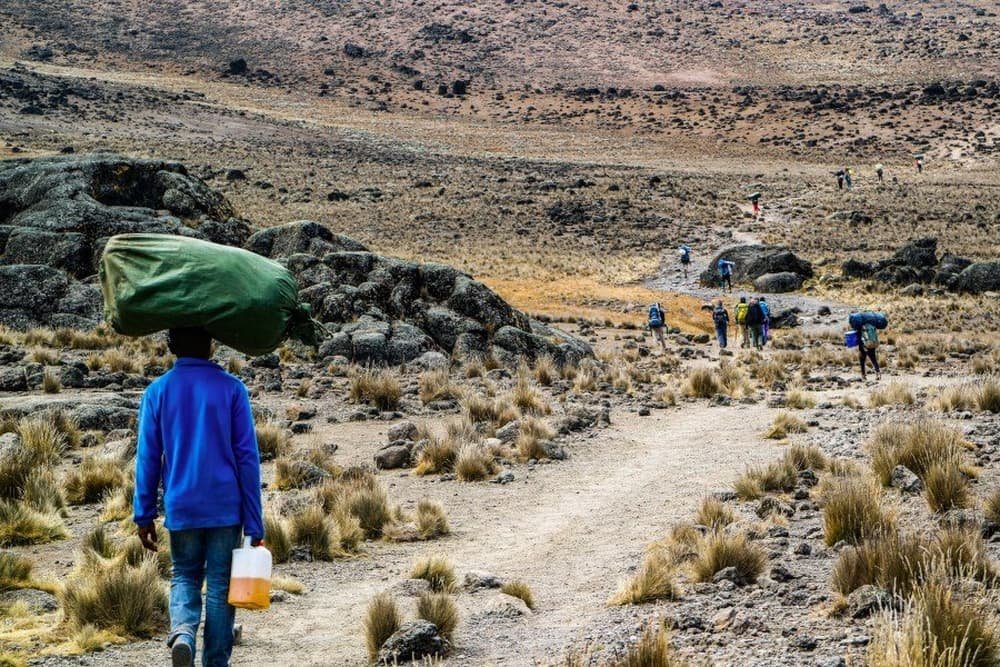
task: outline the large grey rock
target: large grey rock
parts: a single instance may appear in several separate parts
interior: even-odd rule
[[[720,259],[724,258],[734,263],[733,272],[733,282],[751,281],[768,273],[792,272],[805,278],[813,277],[812,265],[807,261],[800,258],[788,249],[782,246],[750,244],[733,246],[722,250],[712,259],[708,269],[700,275],[701,284],[713,286],[718,284],[717,266]]]
[[[406,467],[410,464],[411,454],[409,447],[401,445],[389,445],[379,450],[374,456],[374,461],[376,468],[386,470],[398,469]]]
[[[988,291],[1000,291],[1000,262],[978,262],[970,265],[958,274],[952,287],[957,291],[978,294]]]
[[[332,252],[348,252],[357,251],[364,252],[368,250],[364,245],[348,237],[334,233],[320,223],[304,220],[265,229],[254,234],[247,241],[246,248],[256,253],[270,258],[287,257],[299,253],[306,253],[320,257]]]
[[[440,635],[437,628],[433,623],[422,619],[407,622],[401,625],[399,629],[385,641],[378,654],[377,663],[383,665],[391,665],[441,655],[446,652],[447,644]]]
[[[7,392],[26,391],[28,388],[27,378],[23,367],[5,367],[0,369],[0,392]]]
[[[935,266],[938,262],[936,257],[937,241],[936,237],[926,237],[912,240],[896,251],[888,262],[894,265],[907,266],[917,269]]]
[[[758,277],[753,282],[755,290],[766,293],[783,293],[795,291],[801,287],[803,280],[802,276],[796,273],[788,272],[780,272],[778,273],[768,273]]]
[[[867,617],[882,610],[888,610],[893,608],[894,601],[892,596],[889,592],[874,585],[864,585],[853,591],[848,596],[846,602],[846,614],[852,618],[858,619]]]
[[[30,611],[35,614],[41,614],[56,611],[59,607],[58,599],[51,593],[36,589],[27,588],[12,590],[0,593],[0,606],[8,606],[18,602],[25,604]]]
[[[404,420],[390,426],[387,433],[387,439],[389,443],[400,441],[411,441],[416,440],[418,429],[417,425],[413,422],[408,420]]]

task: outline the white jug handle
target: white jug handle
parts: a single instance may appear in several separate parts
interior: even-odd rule
[[[243,542],[243,548],[248,549],[251,547],[251,537],[249,536],[245,536]]]

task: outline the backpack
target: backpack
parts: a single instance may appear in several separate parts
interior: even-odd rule
[[[724,325],[728,323],[728,316],[727,312],[723,309],[714,309],[713,312],[713,321],[716,326],[720,326]]]
[[[769,307],[766,301],[760,301],[759,304],[765,320],[770,318],[770,314]]]
[[[658,305],[654,304],[649,307],[648,321],[650,328],[655,328],[662,327],[664,323],[664,317],[662,309]]]
[[[865,324],[862,333],[862,338],[866,349],[873,350],[877,348],[879,344],[876,327],[871,324]]]
[[[736,323],[741,324],[745,323],[747,314],[749,309],[749,304],[745,303],[738,303],[735,308]]]
[[[686,246],[681,246],[680,251],[681,261],[687,263],[690,259],[690,249]]]

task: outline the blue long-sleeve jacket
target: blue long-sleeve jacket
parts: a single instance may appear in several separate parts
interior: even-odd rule
[[[148,386],[140,406],[133,521],[140,526],[152,523],[157,515],[157,491],[162,479],[164,493],[165,527],[169,530],[221,527],[242,524],[245,535],[259,539],[264,537],[261,504],[259,455],[248,392],[242,382],[211,361],[182,356],[172,369]]]

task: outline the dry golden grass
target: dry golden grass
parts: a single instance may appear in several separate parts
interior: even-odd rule
[[[984,606],[972,599],[958,599],[946,581],[933,581],[920,587],[900,615],[884,614],[875,625],[866,663],[869,667],[986,667],[996,665],[1000,659],[1000,647],[995,620]]]
[[[977,406],[978,389],[972,385],[954,385],[944,388],[938,392],[936,396],[927,403],[930,408],[944,412],[963,410],[975,410]]]
[[[458,442],[452,437],[446,436],[442,438],[435,437],[429,440],[420,452],[414,471],[416,475],[442,474],[453,470],[459,454],[460,448]]]
[[[906,385],[898,381],[894,381],[885,387],[874,390],[870,393],[868,404],[872,408],[890,405],[913,405],[915,402],[915,398],[910,388]]]
[[[162,631],[167,626],[168,602],[167,593],[161,581],[155,560],[147,557],[138,567],[129,567],[119,562],[99,563],[78,573],[68,581],[61,597],[62,605],[66,620],[72,627],[79,628],[89,625],[125,636],[148,637]]]
[[[418,618],[431,622],[437,627],[439,633],[444,639],[451,641],[459,620],[459,615],[457,605],[448,593],[438,592],[425,592],[418,597],[416,608]]]
[[[700,525],[707,526],[713,529],[720,529],[734,522],[736,517],[732,510],[721,501],[716,498],[710,497],[706,497],[702,501],[695,515],[695,522]]]
[[[535,361],[533,367],[533,374],[536,381],[539,385],[548,387],[561,376],[552,356],[546,354],[538,357]]]
[[[958,459],[963,448],[961,436],[954,430],[940,422],[929,420],[918,420],[910,423],[898,422],[884,423],[875,429],[868,443],[868,449],[872,459],[872,468],[884,486],[889,484],[892,471],[896,465],[903,465],[922,478],[930,467],[937,463],[945,463]]]
[[[104,506],[100,515],[99,519],[104,522],[121,521],[128,519],[132,516],[132,498],[134,490],[134,484],[131,482],[112,491],[105,495],[103,499]]]
[[[492,455],[480,445],[471,443],[465,445],[459,450],[454,467],[457,478],[463,481],[482,481],[493,475],[497,471]]]
[[[923,476],[925,498],[931,510],[935,512],[941,512],[956,508],[967,508],[971,503],[972,497],[967,480],[959,468],[957,460],[935,463],[926,470]]]
[[[791,409],[806,409],[815,407],[816,401],[814,397],[809,393],[799,389],[791,389],[786,394],[784,401],[784,407]]]
[[[60,514],[65,507],[66,501],[52,468],[37,468],[28,475],[23,484],[21,501],[26,505],[40,512],[48,514]]]
[[[284,456],[291,450],[291,435],[284,427],[272,422],[264,422],[256,425],[255,430],[261,460],[266,461]]]
[[[398,630],[402,622],[402,618],[394,598],[389,593],[383,593],[374,597],[370,602],[367,608],[364,623],[364,628],[368,655],[371,662],[375,661],[382,646],[389,637]]]
[[[366,403],[384,411],[395,409],[398,405],[402,395],[402,388],[397,377],[388,369],[370,369],[358,370],[350,377],[349,398],[353,403]]]
[[[536,604],[534,598],[533,593],[530,587],[526,582],[519,580],[513,580],[503,584],[500,589],[502,593],[522,600],[529,609],[534,610]]]
[[[301,510],[290,517],[288,524],[289,539],[293,545],[307,548],[314,559],[328,561],[343,555],[339,542],[336,526],[320,507],[310,506]]]
[[[17,432],[21,439],[21,443],[33,465],[53,465],[59,462],[69,445],[66,434],[61,431],[53,413],[48,413],[38,417],[27,417],[19,421],[17,427]]]
[[[271,582],[271,587],[275,590],[281,590],[296,595],[301,595],[305,590],[305,586],[299,581],[293,578],[278,576],[273,576]]]
[[[84,459],[79,467],[70,471],[65,478],[66,500],[72,505],[91,504],[99,501],[107,493],[126,484],[128,477],[126,472],[117,461],[92,456]]]
[[[380,481],[375,476],[369,475],[362,478],[346,481],[347,490],[339,507],[356,518],[361,529],[368,539],[376,539],[381,536],[384,526],[392,522],[393,510],[389,502],[388,493]]]
[[[983,380],[980,384],[977,399],[977,405],[980,410],[993,413],[1000,413],[1000,377],[994,376]]]
[[[424,372],[418,378],[418,391],[420,400],[425,404],[440,400],[459,399],[464,395],[460,386],[452,382],[448,368],[441,368]]]
[[[833,568],[831,579],[832,589],[845,596],[864,585],[875,585],[901,597],[908,596],[913,589],[925,577],[928,550],[926,542],[916,535],[891,533],[878,536],[843,550]]]
[[[0,551],[0,591],[4,591],[22,587],[30,583],[33,566],[32,562],[23,556],[7,551]]]
[[[830,464],[830,460],[823,452],[820,448],[814,445],[805,445],[797,444],[790,447],[786,452],[783,458],[797,470],[800,471],[806,470],[821,471],[826,470]]]
[[[66,538],[68,534],[61,518],[55,513],[40,512],[21,502],[9,500],[0,500],[0,547],[19,546],[45,543]]]
[[[552,438],[555,434],[554,430],[541,419],[533,417],[528,417],[520,421],[519,433],[515,443],[515,448],[520,458],[525,461],[549,458],[549,453],[543,444]]]
[[[994,524],[1000,525],[1000,489],[997,489],[990,494],[983,502],[984,513],[987,520]]]
[[[602,667],[685,667],[689,664],[670,647],[667,627],[663,624],[648,624],[644,630],[637,643],[631,647],[624,656],[615,656],[597,663],[589,650],[571,653],[557,663],[559,667],[593,667],[598,664]]]
[[[450,592],[455,589],[456,579],[453,566],[448,560],[440,556],[429,556],[415,562],[411,570],[410,577],[427,580],[433,592]]]
[[[676,573],[674,565],[659,551],[650,551],[645,557],[637,573],[622,584],[619,589],[609,600],[609,604],[618,606],[632,604],[639,604],[661,600],[674,600],[679,599],[681,592],[675,581]]]
[[[956,528],[945,528],[937,531],[926,550],[929,565],[924,569],[938,568],[954,578],[966,577],[992,585],[997,584],[997,571],[989,555],[981,533],[970,529]]]
[[[59,377],[48,369],[46,369],[43,374],[42,386],[43,392],[51,394],[60,393],[62,390],[62,385]]]
[[[711,398],[718,394],[722,391],[722,387],[716,375],[711,369],[705,368],[696,368],[689,373],[682,388],[682,394],[687,397],[694,398]]]
[[[416,526],[421,539],[427,540],[436,538],[451,533],[445,509],[439,502],[427,499],[422,499],[418,501],[416,512]]]
[[[780,412],[775,418],[772,424],[764,434],[764,437],[768,439],[783,439],[792,433],[803,433],[807,431],[808,427],[805,421],[798,417],[788,412]]]
[[[777,491],[788,492],[794,489],[798,478],[798,470],[787,457],[773,462],[764,467],[754,467],[750,468],[738,478],[734,485],[734,489],[738,497],[745,501],[760,498],[764,493]]]
[[[716,573],[728,567],[736,567],[736,578],[742,582],[747,583],[754,582],[763,570],[767,560],[765,552],[758,546],[749,541],[744,532],[729,534],[719,531],[711,533],[698,541],[696,557],[691,562],[692,577],[695,581],[710,582]]]
[[[842,477],[825,479],[820,488],[820,503],[822,507],[824,538],[827,545],[831,546],[843,540],[851,544],[858,544],[867,539],[883,535],[893,530],[894,520],[884,507],[881,491],[874,481],[864,477]]]
[[[511,402],[520,412],[530,415],[546,415],[551,413],[551,408],[540,392],[537,391],[531,384],[526,375],[521,375],[517,381],[511,395]]]
[[[292,544],[284,524],[278,516],[270,512],[265,512],[264,516],[265,542],[266,546],[271,553],[274,563],[283,563],[289,560],[292,548]]]

